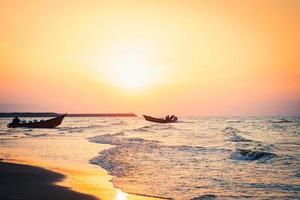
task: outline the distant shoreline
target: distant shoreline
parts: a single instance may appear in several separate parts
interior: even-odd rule
[[[0,118],[15,117],[55,117],[61,115],[60,113],[48,112],[11,112],[7,113],[0,113]],[[78,113],[74,114],[70,113],[72,114],[67,114],[66,118],[67,117],[137,117],[137,115],[133,113],[92,113],[82,114]]]

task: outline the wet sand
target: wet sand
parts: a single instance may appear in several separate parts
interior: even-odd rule
[[[70,199],[75,200],[96,200],[97,198],[91,195],[80,193],[63,186],[56,185],[54,184],[62,180],[66,177],[62,174],[58,173],[45,169],[38,167],[28,165],[0,162],[0,200],[23,200],[21,199],[40,200],[38,199],[50,200],[56,199],[57,200],[66,200]]]
[[[38,200],[42,199],[49,200],[95,200],[99,199],[104,200],[158,200],[161,198],[149,197],[125,193],[114,187],[111,181],[109,181],[111,178],[106,171],[99,167],[79,170],[78,168],[70,168],[54,167],[45,163],[28,161],[15,159],[8,160],[6,159],[0,159],[0,200]]]

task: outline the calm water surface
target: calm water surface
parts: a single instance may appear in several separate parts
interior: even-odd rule
[[[245,198],[262,199],[300,199],[300,117],[294,117],[191,117],[187,117],[174,124],[156,124],[145,121],[141,118],[66,118],[60,128],[47,130],[35,129],[7,129],[6,125],[10,119],[0,119],[0,158],[12,158],[16,156],[34,156],[38,159],[51,160],[57,162],[76,163],[89,162],[105,169],[112,175],[114,185],[126,192],[150,196],[179,199],[241,199]],[[94,155],[96,144],[108,144],[108,148]],[[93,151],[89,151],[86,145],[94,147]]]

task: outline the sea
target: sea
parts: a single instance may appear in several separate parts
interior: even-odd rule
[[[12,119],[4,118],[0,119],[0,159],[28,158],[50,162],[70,164],[79,164],[85,162],[105,169],[112,177],[113,186],[125,192],[133,194],[170,199],[183,200],[218,199],[300,199],[300,117],[179,117],[178,123],[166,124],[161,124],[145,121],[142,117],[114,118],[86,118],[66,117],[60,127],[53,129],[7,129],[6,124]],[[104,148],[98,148],[101,144]]]

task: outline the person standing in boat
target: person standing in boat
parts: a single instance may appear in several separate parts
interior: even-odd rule
[[[12,124],[19,124],[20,123],[20,119],[17,117],[15,117],[12,122]]]
[[[176,116],[174,116],[173,120],[175,123],[178,119]]]

